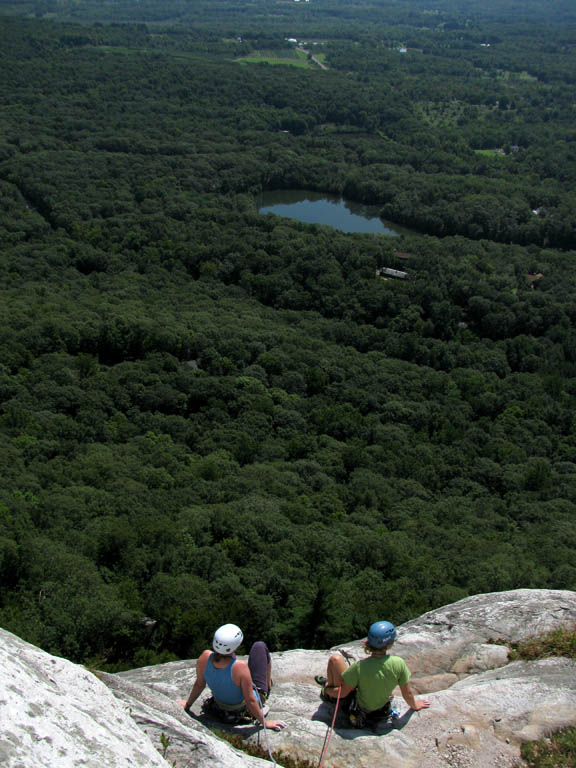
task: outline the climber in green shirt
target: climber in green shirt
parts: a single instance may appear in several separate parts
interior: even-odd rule
[[[322,700],[334,702],[338,697],[340,690],[340,699],[343,709],[349,713],[352,724],[362,728],[367,719],[389,718],[391,713],[390,697],[394,689],[398,686],[404,699],[410,708],[416,711],[429,707],[431,702],[424,700],[416,700],[409,684],[410,672],[404,660],[397,656],[389,655],[388,651],[396,639],[397,631],[391,623],[386,621],[379,621],[371,625],[364,645],[369,657],[347,667],[345,659],[339,654],[335,654],[329,659],[326,677],[316,676],[316,682],[322,685]]]

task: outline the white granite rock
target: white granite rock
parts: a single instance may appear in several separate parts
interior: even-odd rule
[[[202,723],[186,714],[174,698],[168,698],[158,689],[132,683],[123,676],[99,673],[100,677],[110,688],[116,697],[128,707],[135,722],[158,748],[162,749],[169,764],[181,768],[259,768],[267,765],[264,761],[249,756],[231,748],[229,744],[219,739]],[[257,732],[258,728],[251,727],[243,729],[245,736],[249,730]],[[159,670],[172,664],[149,668]]]
[[[546,630],[576,624],[576,592],[547,590],[519,590],[508,592],[474,596],[429,613],[400,627],[400,636],[394,651],[406,659],[414,674],[414,689],[428,691],[431,708],[414,714],[397,695],[394,702],[403,713],[395,728],[383,723],[374,731],[349,729],[347,719],[338,715],[325,760],[325,768],[371,768],[385,765],[389,768],[510,768],[517,763],[520,742],[539,738],[555,729],[576,723],[576,661],[561,658],[508,664],[506,647],[492,643],[497,640],[517,641]],[[98,677],[75,665],[49,655],[1,630],[2,660],[0,667],[0,764],[9,768],[145,768],[170,765],[176,768],[258,768],[269,763],[234,750],[205,727],[224,728],[200,716],[200,700],[195,704],[196,718],[188,718],[176,701],[186,697],[195,678],[195,661],[183,661],[112,675],[98,673]],[[317,763],[332,720],[333,707],[320,701],[314,675],[323,672],[331,651],[295,650],[273,654],[274,687],[269,701],[270,717],[288,722],[285,732],[267,732],[271,748]],[[245,740],[267,746],[263,732],[252,726],[231,729]],[[363,657],[360,640],[343,646],[358,658]]]
[[[89,671],[63,659],[52,656],[0,629],[0,764],[5,768],[128,768],[167,768],[167,764],[142,731],[136,727],[125,704],[116,700],[110,691]]]

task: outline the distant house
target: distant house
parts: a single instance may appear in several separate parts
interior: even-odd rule
[[[383,267],[376,270],[376,275],[383,278],[390,277],[404,280],[408,278],[408,273],[387,267]]]
[[[530,286],[533,290],[535,282],[543,278],[545,276],[541,273],[537,273],[535,274],[528,274],[527,277],[530,283]]]
[[[413,254],[409,252],[403,252],[396,250],[395,249],[393,253],[395,258],[403,260],[407,260],[411,258]]]

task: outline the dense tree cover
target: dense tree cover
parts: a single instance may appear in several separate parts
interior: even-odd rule
[[[300,6],[281,0],[233,0],[163,0],[162,4],[149,0],[140,0],[136,6],[132,0],[118,0],[113,4],[103,3],[98,0],[4,0],[3,13],[42,18],[56,18],[60,20],[129,22],[135,19],[148,22],[207,24],[227,28],[231,24],[256,22],[268,28],[276,29],[288,21],[299,21],[310,29],[317,25],[326,33],[336,23],[344,21],[359,30],[367,24],[408,23],[415,27],[427,26],[454,29],[464,29],[480,18],[495,18],[500,22],[538,22],[554,20],[573,21],[575,16],[572,0],[549,0],[544,6],[540,0],[524,0],[521,5],[515,0],[484,0],[481,7],[466,0],[440,0],[431,6],[428,0],[411,0],[407,3],[390,0],[351,0],[321,0]]]
[[[3,20],[0,164],[0,463],[0,624],[53,652],[94,663],[137,664],[199,653],[217,623],[235,621],[276,648],[328,645],[361,634],[376,615],[398,621],[475,592],[522,587],[576,588],[574,517],[576,507],[574,237],[573,89],[568,38],[510,23],[490,50],[479,47],[489,23],[467,38],[453,30],[428,35],[404,17],[401,40],[421,47],[400,55],[393,45],[333,35],[327,48],[330,71],[244,66],[229,59],[277,35],[263,24],[246,44],[241,26],[221,32],[203,19],[195,29]],[[293,186],[330,191],[381,205],[385,214],[429,233],[398,238],[350,234],[257,214],[255,194],[262,189]],[[408,271],[406,282],[376,278],[376,269],[386,265]],[[537,51],[548,74],[544,83],[528,74]],[[477,153],[502,147],[506,154]]]
[[[574,48],[566,30],[486,22],[463,30],[384,27],[361,39],[330,38],[324,47],[331,71],[320,72],[241,66],[231,60],[260,47],[286,47],[284,35],[253,29],[251,38],[240,25],[226,37],[200,27],[148,31],[145,25],[79,26],[8,22],[3,68],[12,85],[0,156],[13,157],[3,176],[16,184],[33,206],[38,200],[58,226],[73,215],[68,196],[90,167],[99,178],[105,162],[129,189],[119,200],[97,209],[108,220],[113,212],[128,215],[131,195],[150,196],[159,177],[164,190],[166,157],[170,156],[179,191],[254,191],[261,187],[299,186],[342,193],[361,201],[381,204],[384,216],[436,236],[454,235],[567,249],[576,247],[576,221],[574,125]],[[74,182],[52,199],[53,167],[67,151],[66,165]],[[86,201],[82,217],[92,218],[94,205]],[[40,169],[36,152],[45,150]],[[402,40],[407,53],[398,52]]]

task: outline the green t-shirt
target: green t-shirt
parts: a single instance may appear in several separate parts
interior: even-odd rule
[[[342,677],[346,684],[356,689],[358,704],[363,710],[370,712],[381,708],[387,703],[391,694],[395,687],[405,685],[410,679],[410,672],[404,660],[397,656],[386,656],[380,657],[370,657],[355,663],[342,673]]]

